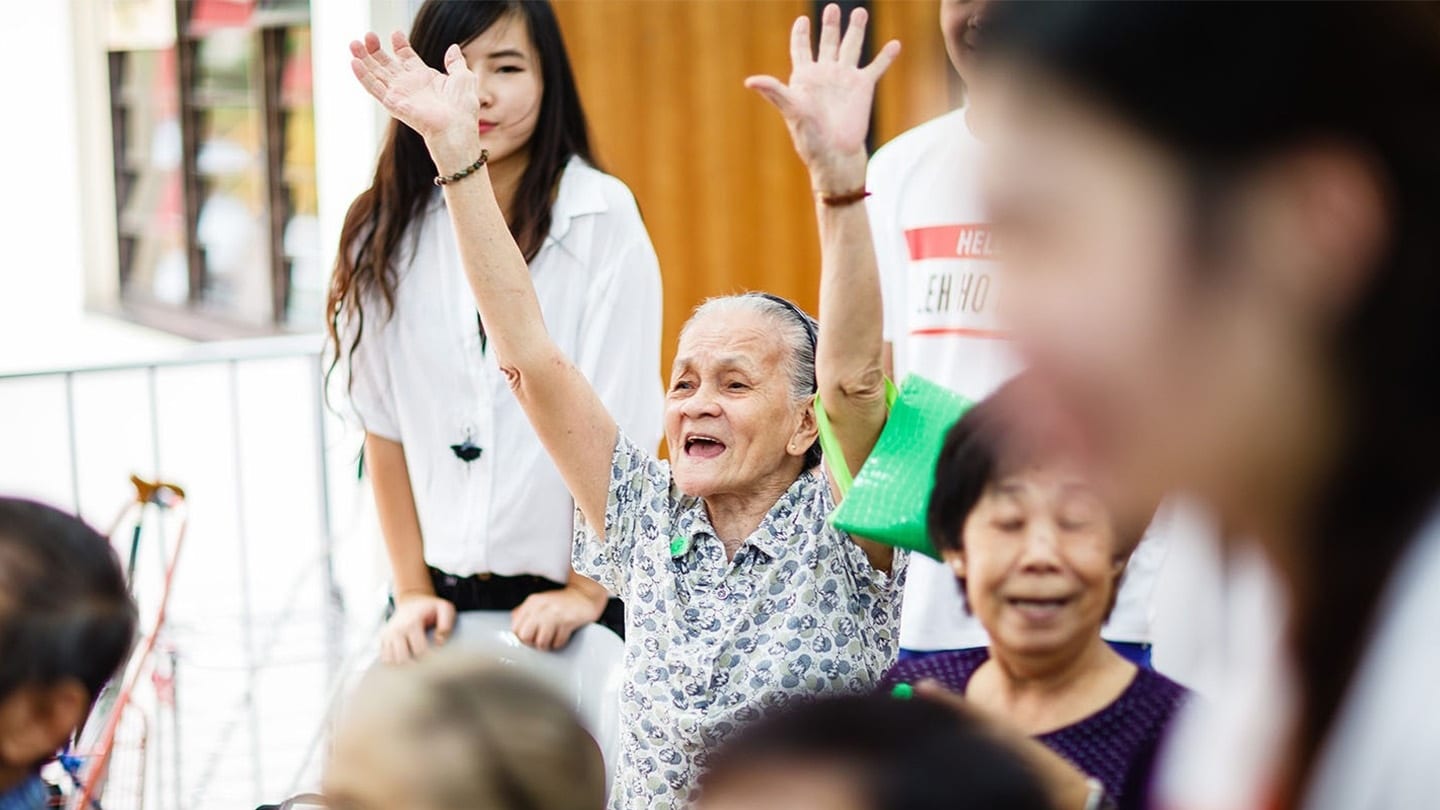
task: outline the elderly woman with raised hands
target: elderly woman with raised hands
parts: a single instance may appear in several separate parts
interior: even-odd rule
[[[625,599],[628,607],[621,754],[610,804],[615,809],[684,807],[710,748],[763,711],[797,696],[869,690],[895,657],[903,555],[832,528],[826,521],[838,498],[821,469],[812,397],[822,397],[847,464],[857,470],[885,422],[880,297],[864,208],[865,142],[874,85],[899,50],[891,42],[868,67],[859,66],[866,12],[857,10],[842,38],[839,9],[831,5],[824,12],[818,55],[811,55],[809,20],[797,19],[792,34],[793,73],[788,84],[767,76],[747,81],[781,109],[815,185],[822,237],[821,326],[784,299],[753,293],[710,300],[698,308],[682,331],[667,394],[664,425],[670,463],[625,437],[583,376],[548,336],[525,265],[495,201],[477,133],[476,81],[456,46],[446,53],[444,74],[426,67],[398,32],[388,54],[373,34],[352,45],[354,73],[390,113],[422,135],[438,170],[468,279],[497,358],[510,386],[571,490],[585,527],[577,532],[575,566]]]

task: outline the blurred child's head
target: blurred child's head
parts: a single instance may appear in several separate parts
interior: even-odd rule
[[[853,695],[796,703],[743,729],[712,756],[700,781],[699,810],[959,810],[966,808],[1006,808],[1010,810],[1042,810],[1050,806],[1037,778],[1003,745],[944,706],[922,700],[900,700],[878,695]]]
[[[27,773],[54,754],[85,718],[96,696],[125,660],[133,643],[137,622],[136,610],[114,551],[107,539],[77,518],[35,502],[0,497],[0,780]]]
[[[519,669],[507,668],[480,653],[447,648],[410,665],[377,668],[364,676],[337,728],[332,755],[325,776],[325,793],[332,806],[346,810],[385,810],[402,807],[412,810],[599,810],[605,805],[605,766],[598,746],[581,725],[577,715],[559,697]]]

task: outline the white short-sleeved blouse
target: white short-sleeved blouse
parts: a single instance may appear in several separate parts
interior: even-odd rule
[[[364,430],[403,444],[428,564],[453,574],[541,575],[562,583],[569,577],[574,502],[499,369],[493,351],[483,351],[474,302],[459,256],[450,218],[439,191],[407,234],[399,262],[395,312],[387,320],[379,301],[366,301],[363,337],[351,363],[350,402]],[[660,376],[661,283],[656,256],[634,199],[623,183],[574,158],[564,172],[553,208],[551,231],[529,268],[549,334],[592,384],[617,422],[642,442],[659,443],[663,389]],[[468,444],[480,452],[468,462],[452,448]]]

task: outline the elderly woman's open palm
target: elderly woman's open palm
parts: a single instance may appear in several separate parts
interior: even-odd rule
[[[479,113],[478,78],[468,67],[458,45],[450,45],[444,56],[445,74],[437,71],[425,64],[412,47],[403,33],[397,31],[391,36],[394,55],[386,53],[376,35],[368,32],[363,40],[351,42],[352,70],[363,86],[391,115],[427,139],[452,129],[462,132],[476,129]]]
[[[875,84],[900,52],[898,40],[887,43],[868,66],[859,66],[867,18],[865,9],[856,9],[842,38],[840,11],[833,3],[824,9],[817,52],[812,55],[809,18],[797,18],[791,33],[792,72],[788,84],[772,76],[754,76],[746,80],[746,86],[759,92],[779,110],[788,126],[798,154],[818,180],[842,168],[860,168],[862,182],[868,132]],[[847,191],[851,189],[820,189],[829,192]]]

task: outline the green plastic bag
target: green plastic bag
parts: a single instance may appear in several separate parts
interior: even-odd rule
[[[888,418],[874,449],[853,481],[819,397],[815,402],[819,439],[828,466],[843,499],[831,517],[832,525],[854,535],[941,559],[929,540],[926,528],[926,513],[933,488],[935,466],[948,430],[973,404],[966,398],[925,378],[911,374],[898,389],[887,380]]]

